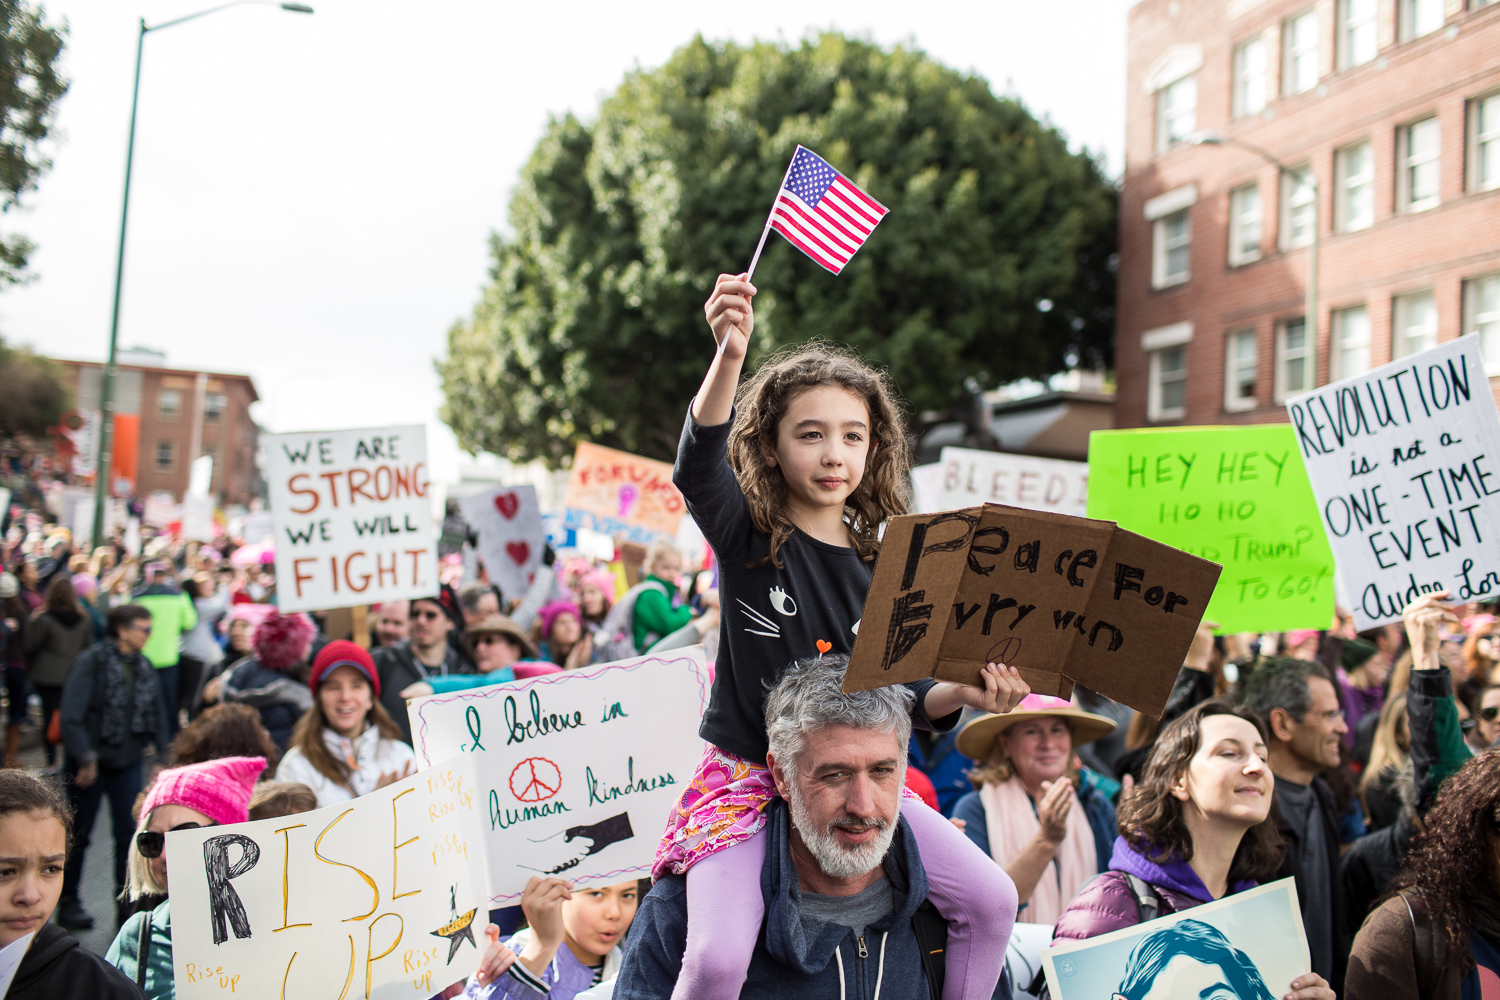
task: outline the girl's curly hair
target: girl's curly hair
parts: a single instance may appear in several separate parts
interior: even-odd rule
[[[846,501],[845,517],[861,560],[873,560],[879,551],[879,526],[890,517],[908,512],[910,500],[910,452],[903,416],[886,376],[867,365],[853,353],[819,340],[799,348],[783,350],[766,358],[755,373],[739,387],[736,396],[736,418],[729,442],[729,460],[745,494],[754,526],[771,537],[768,556],[749,565],[751,569],[768,561],[783,569],[779,549],[793,533],[793,525],[787,514],[787,485],[781,470],[767,465],[764,453],[775,448],[779,425],[791,401],[803,391],[823,386],[841,387],[865,401],[871,415],[870,450],[862,480]]]
[[[1445,782],[1406,857],[1404,869],[1394,882],[1386,899],[1408,892],[1420,896],[1444,937],[1450,962],[1458,962],[1465,976],[1475,967],[1467,944],[1473,904],[1482,897],[1493,897],[1496,883],[1495,841],[1500,835],[1500,750],[1492,749],[1476,756]]]

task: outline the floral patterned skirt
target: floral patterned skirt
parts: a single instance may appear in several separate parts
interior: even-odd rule
[[[752,837],[765,826],[765,809],[777,793],[769,769],[709,744],[692,778],[672,811],[652,868],[653,879],[669,872],[681,875],[700,860]]]

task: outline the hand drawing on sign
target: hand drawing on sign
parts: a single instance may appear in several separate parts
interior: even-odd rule
[[[585,858],[599,853],[611,845],[634,837],[633,829],[627,812],[623,812],[596,823],[572,827],[546,838],[532,839],[532,843],[544,843],[555,840],[559,836],[563,837],[563,844],[570,845],[576,840],[588,840],[587,848],[573,846],[559,856],[563,858],[556,866],[545,869],[530,869],[549,875],[559,874],[577,866]]]
[[[466,940],[477,949],[477,944],[473,935],[472,927],[477,911],[477,906],[460,915],[457,911],[456,896],[456,886],[451,886],[450,891],[450,909],[452,913],[452,919],[442,927],[429,933],[433,936],[449,939],[450,949],[446,964],[451,964],[462,942]]]

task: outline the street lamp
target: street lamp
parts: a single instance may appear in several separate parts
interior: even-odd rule
[[[1315,348],[1318,325],[1318,262],[1320,213],[1319,190],[1315,174],[1309,161],[1306,177],[1312,193],[1311,241],[1308,245],[1308,268],[1305,299],[1305,327],[1309,341]],[[1194,145],[1233,145],[1255,154],[1279,170],[1278,176],[1298,174],[1265,150],[1245,141],[1220,135],[1212,132],[1198,132],[1191,140]]]
[[[107,497],[112,447],[114,384],[117,372],[116,354],[125,246],[141,64],[144,38],[148,32],[161,30],[235,6],[250,4],[279,6],[283,10],[299,13],[312,14],[314,8],[300,3],[277,3],[273,0],[232,0],[218,6],[151,26],[140,20],[122,205],[109,349],[100,392],[100,422],[95,467],[94,505],[91,544],[97,546],[103,542],[104,509]]]

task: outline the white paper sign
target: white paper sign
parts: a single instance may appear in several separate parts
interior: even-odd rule
[[[252,511],[243,515],[241,525],[241,539],[245,545],[252,545],[271,538],[274,534],[275,526],[270,511]]]
[[[496,583],[507,598],[520,596],[526,592],[537,569],[541,564],[546,538],[535,486],[523,485],[472,495],[461,500],[460,507],[464,520],[477,533],[479,553],[491,582]]]
[[[482,805],[472,772],[473,760],[465,755],[340,805],[274,819],[172,832],[165,840],[172,885],[172,951],[176,996],[183,999],[239,997],[322,997],[426,998],[471,974],[484,948],[483,858],[475,843]]]
[[[318,610],[430,596],[438,591],[435,526],[429,500],[424,427],[418,425],[354,430],[270,435],[263,437],[275,543],[278,602],[282,612]]]
[[[163,529],[179,518],[179,509],[169,492],[157,491],[147,497],[143,510],[142,521],[146,526]]]
[[[32,932],[14,941],[0,950],[0,999],[7,994],[22,961],[37,932]]]
[[[1016,454],[944,446],[941,453],[943,475],[939,510],[951,510],[983,503],[995,503],[1086,517],[1088,463],[1040,458]]]
[[[669,813],[699,764],[704,746],[696,731],[708,701],[709,681],[701,645],[619,662],[416,700],[408,705],[414,744],[420,761],[471,753],[480,785],[482,834],[490,875],[488,906],[513,905],[532,876],[558,874],[580,885],[612,885],[648,875]]]
[[[1339,571],[1348,589],[1358,630],[1401,619],[1402,608],[1421,593],[1446,589],[1459,601],[1494,600],[1500,590],[1500,422],[1476,335],[1471,335],[1288,400],[1287,407]]]
[[[913,489],[913,513],[936,513],[942,511],[941,500],[944,464],[941,462],[911,467],[910,473]]]
[[[214,511],[214,503],[212,497],[189,494],[184,499],[182,508],[181,534],[184,539],[202,542],[212,542],[215,536]]]

